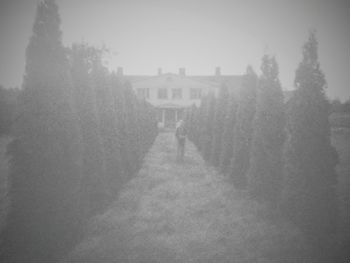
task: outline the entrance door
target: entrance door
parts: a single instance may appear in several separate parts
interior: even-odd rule
[[[174,109],[165,109],[165,110],[164,127],[174,129],[176,126],[176,110]]]

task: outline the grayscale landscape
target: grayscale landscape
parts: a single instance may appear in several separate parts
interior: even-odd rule
[[[55,0],[0,0],[0,262],[9,263],[225,263],[347,263],[350,259],[350,122],[350,57],[349,4],[345,1],[308,0],[304,1],[179,0],[81,1]]]

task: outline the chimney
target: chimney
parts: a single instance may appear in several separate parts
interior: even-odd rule
[[[179,75],[181,76],[185,76],[186,75],[185,68],[179,68]]]
[[[158,76],[162,75],[162,68],[158,68]]]
[[[216,67],[215,72],[215,76],[217,77],[221,76],[221,68],[220,67]]]
[[[117,76],[121,77],[122,75],[123,77],[123,67],[118,67],[117,70]]]

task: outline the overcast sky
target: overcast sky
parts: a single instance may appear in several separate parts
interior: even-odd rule
[[[266,52],[275,55],[280,67],[280,78],[284,89],[293,89],[294,72],[301,58],[301,47],[307,38],[309,28],[317,29],[321,67],[325,73],[329,85],[328,92],[332,98],[337,97],[343,100],[350,99],[350,5],[347,0],[236,0],[94,0],[57,0],[60,10],[64,45],[83,40],[94,45],[104,45],[112,51],[109,60],[109,66],[112,70],[122,65],[125,74],[140,74],[155,75],[158,67],[162,67],[164,72],[178,72],[178,67],[185,67],[188,75],[214,74],[215,66],[220,66],[223,74],[242,74],[249,63],[260,73],[261,56]],[[31,32],[34,19],[37,0],[0,0],[0,84],[6,87],[21,86],[25,60],[25,51]]]

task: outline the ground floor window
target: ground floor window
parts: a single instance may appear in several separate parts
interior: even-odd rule
[[[180,88],[176,88],[172,89],[172,99],[182,99],[182,89]]]
[[[141,99],[149,99],[150,97],[150,93],[149,88],[141,88],[137,89],[137,96]]]
[[[159,88],[158,91],[158,99],[166,99],[168,98],[167,89],[165,88]]]
[[[190,99],[200,99],[201,97],[201,89],[199,88],[191,88],[190,91]]]

